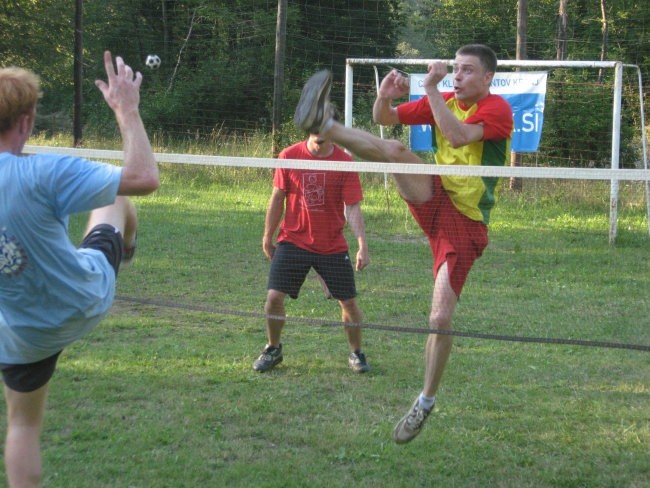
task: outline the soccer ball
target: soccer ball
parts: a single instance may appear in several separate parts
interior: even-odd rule
[[[161,60],[159,56],[155,54],[151,54],[149,55],[148,55],[145,62],[146,66],[150,68],[151,69],[158,69],[161,63]]]

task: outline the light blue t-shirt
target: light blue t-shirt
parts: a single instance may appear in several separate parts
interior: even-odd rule
[[[76,157],[42,154],[20,157],[7,153],[0,153],[0,363],[23,364],[41,360],[61,350],[90,331],[110,309],[115,294],[115,272],[101,252],[89,249],[77,249],[68,236],[69,215],[86,211],[112,204],[115,200],[121,177],[122,168],[108,164],[93,162]]]

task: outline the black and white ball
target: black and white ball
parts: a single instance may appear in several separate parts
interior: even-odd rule
[[[160,67],[161,61],[160,57],[158,55],[154,54],[149,54],[146,59],[145,62],[146,66],[153,70],[157,69]]]

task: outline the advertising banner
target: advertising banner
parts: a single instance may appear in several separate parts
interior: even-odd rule
[[[490,92],[501,96],[509,102],[513,111],[514,129],[511,147],[512,152],[537,152],[542,132],[547,76],[547,72],[514,72],[512,73],[495,73],[490,90]],[[411,126],[411,133],[410,137],[411,149],[417,151],[426,151],[432,149],[432,139],[431,128],[428,124],[420,126]],[[410,100],[416,100],[425,95],[423,87],[424,74],[410,74]],[[453,74],[448,74],[438,85],[438,89],[442,92],[448,92],[453,90]]]

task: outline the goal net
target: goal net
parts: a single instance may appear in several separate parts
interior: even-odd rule
[[[513,143],[513,165],[574,168],[625,168],[648,169],[648,159],[641,72],[638,66],[611,61],[546,61],[498,60],[499,71],[492,82],[491,92],[501,95],[509,101],[513,109],[514,124]],[[380,72],[385,73],[396,67],[411,78],[411,100],[423,96],[422,81],[427,65],[436,60],[430,59],[388,59],[348,58],[346,66],[345,93],[345,124],[351,126],[355,117],[355,97],[367,97],[367,90],[358,90],[359,83],[355,83],[355,67],[373,66],[375,70],[375,86],[380,82]],[[618,219],[619,179],[612,179],[610,186],[610,221],[609,240],[613,243],[616,239]],[[410,147],[416,151],[430,150],[431,128],[411,127],[407,140]],[[650,185],[646,184],[646,202],[648,229],[650,234]],[[453,83],[451,73],[439,85],[440,91],[449,91]],[[446,60],[450,66],[454,60]]]

